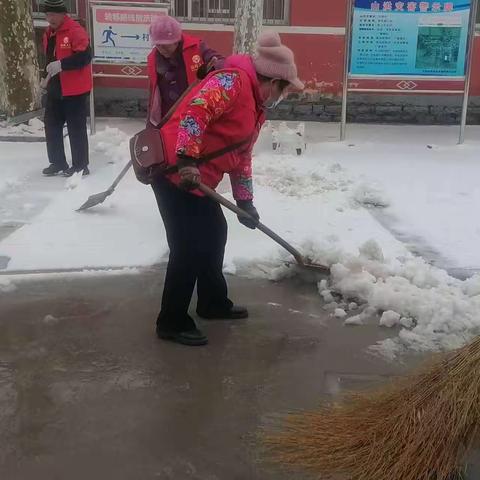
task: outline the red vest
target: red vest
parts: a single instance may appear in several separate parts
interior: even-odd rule
[[[181,119],[192,99],[199,91],[210,76],[222,72],[234,71],[240,75],[242,86],[234,108],[227,111],[217,120],[208,125],[203,137],[201,156],[220,150],[229,145],[237,143],[251,137],[250,144],[238,150],[226,154],[205,164],[200,167],[202,182],[214,189],[218,186],[225,173],[233,172],[246,162],[251,163],[251,150],[258,137],[259,131],[265,120],[264,111],[258,99],[258,81],[241,68],[233,68],[216,71],[211,74],[197,86],[184,98],[171,118],[160,130],[164,144],[168,164],[172,165],[177,164],[176,149],[178,130]],[[173,175],[168,178],[175,184],[179,184],[179,175]]]
[[[50,27],[44,32],[43,41],[44,52],[46,53],[49,38],[54,34],[56,38],[55,59],[61,60],[77,52],[83,51],[87,49],[90,43],[87,32],[80,24],[66,15],[64,22],[55,33]],[[92,88],[92,67],[91,64],[79,69],[60,72],[60,80],[63,96],[75,96],[90,92]]]
[[[200,48],[201,40],[196,37],[183,34],[182,36],[183,42],[183,58],[186,70],[188,84],[190,85],[197,80],[197,71],[204,63]],[[148,72],[150,89],[149,104],[149,111],[151,110],[157,87],[157,82],[158,80],[156,68],[156,48],[153,48],[147,59],[147,68]]]

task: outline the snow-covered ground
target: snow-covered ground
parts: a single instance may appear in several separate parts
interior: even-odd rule
[[[456,146],[457,129],[449,127],[407,127],[351,126],[347,142],[337,142],[338,126],[308,123],[306,131],[308,148],[302,157],[287,146],[273,154],[267,127],[257,147],[255,161],[256,204],[264,222],[312,258],[332,266],[332,276],[319,284],[319,292],[336,318],[348,325],[358,325],[375,319],[383,328],[399,327],[398,336],[375,347],[380,352],[393,356],[407,347],[422,350],[456,347],[474,335],[480,326],[480,277],[473,275],[480,262],[480,219],[476,214],[480,205],[478,179],[480,175],[478,128],[471,127],[466,146]],[[19,271],[148,266],[163,261],[168,253],[162,224],[150,189],[138,183],[130,172],[114,194],[103,205],[81,214],[75,211],[91,194],[105,190],[127,161],[129,134],[141,128],[141,123],[112,122],[91,140],[92,176],[85,178],[41,178],[39,171],[47,164],[45,146],[41,144],[1,144],[0,166],[7,175],[0,180],[0,192],[6,200],[0,211],[0,225],[24,224],[0,242],[0,266],[5,265],[4,273]],[[290,257],[262,233],[241,227],[234,215],[227,213],[230,231],[225,268],[226,272],[277,279],[295,272],[284,264]],[[472,278],[462,281],[446,272],[468,272]],[[3,277],[4,290],[11,289],[11,278]],[[226,181],[218,190],[229,197],[229,189]]]

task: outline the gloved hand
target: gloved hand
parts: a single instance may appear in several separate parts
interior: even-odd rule
[[[207,77],[208,74],[215,69],[215,65],[217,61],[217,57],[212,57],[212,58],[208,64],[205,64],[201,65],[197,71],[197,79],[202,80]]]
[[[179,186],[183,189],[188,190],[192,190],[198,187],[200,183],[201,179],[201,175],[198,167],[193,165],[189,166],[184,166],[179,169],[179,173],[181,180]]]
[[[48,74],[52,77],[58,74],[62,71],[62,65],[60,60],[59,60],[51,62],[47,65],[46,70]]]
[[[49,79],[48,75],[47,77],[41,79],[40,84],[40,95],[44,95],[47,93],[48,81],[48,77]]]
[[[250,229],[255,229],[258,225],[260,217],[254,205],[253,204],[252,200],[238,200],[236,205],[247,213],[254,218],[250,218],[238,215],[239,222],[245,226]]]

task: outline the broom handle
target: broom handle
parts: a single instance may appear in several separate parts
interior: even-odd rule
[[[256,227],[290,253],[295,259],[299,265],[305,265],[305,260],[298,250],[297,250],[281,237],[269,228],[257,220],[247,212],[225,198],[204,184],[200,183],[197,188],[203,193],[236,214],[241,217],[248,218],[256,222],[258,222]]]

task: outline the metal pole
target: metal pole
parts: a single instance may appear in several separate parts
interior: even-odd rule
[[[350,57],[352,25],[353,0],[347,0],[347,9],[345,29],[344,65],[343,83],[342,102],[341,120],[340,137],[340,141],[344,141],[346,136],[347,111],[348,93],[348,83],[349,77]]]
[[[94,82],[93,67],[95,55],[95,48],[92,43],[93,39],[93,32],[92,23],[91,8],[90,0],[87,0],[87,6],[86,4],[87,12],[87,19],[86,17],[87,24],[87,28],[90,40],[92,51],[92,57],[93,55],[92,64],[92,89],[90,93],[90,135],[95,135],[96,131],[95,107],[94,98]]]
[[[473,54],[475,46],[475,39],[476,21],[478,5],[478,0],[472,0],[470,13],[468,45],[466,70],[465,79],[461,121],[460,128],[460,132],[458,144],[463,144],[465,140],[465,133],[466,127],[469,98],[472,66],[473,62]]]
[[[92,89],[90,93],[90,135],[95,135],[96,133],[96,124],[95,105],[94,88],[92,85]]]

